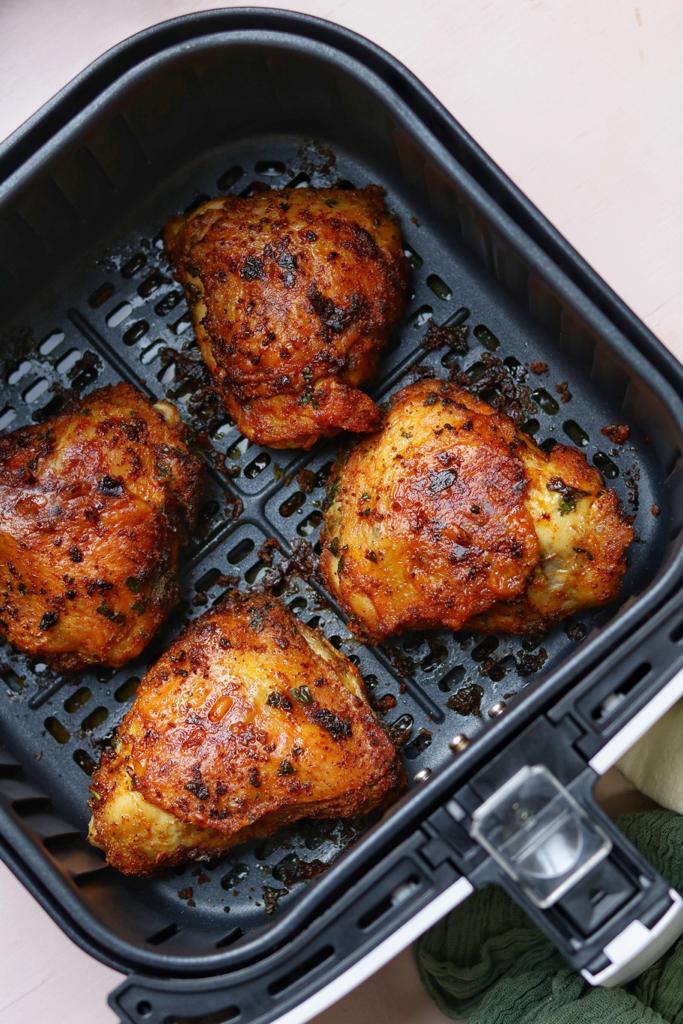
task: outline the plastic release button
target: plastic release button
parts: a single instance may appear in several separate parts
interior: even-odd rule
[[[496,792],[477,808],[472,815],[471,834],[512,879],[518,882],[530,898],[541,908],[548,908],[606,857],[612,846],[609,838],[551,772],[543,766],[524,766]]]

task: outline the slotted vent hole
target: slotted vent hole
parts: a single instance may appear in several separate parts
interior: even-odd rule
[[[297,531],[300,536],[307,537],[314,533],[320,525],[323,517],[320,511],[315,510],[303,519],[297,526]]]
[[[50,797],[37,793],[12,801],[12,808],[17,815],[24,818],[37,814],[50,811],[52,806]]]
[[[122,335],[122,340],[125,345],[130,346],[136,344],[149,332],[149,323],[145,320],[140,320],[133,323]]]
[[[279,508],[279,512],[283,518],[289,518],[303,507],[306,501],[306,494],[302,491],[296,491],[282,502]]]
[[[74,883],[80,888],[84,888],[92,884],[101,885],[103,878],[114,873],[114,869],[105,864],[102,864],[90,870],[83,871],[73,878]]]
[[[178,934],[180,930],[179,925],[172,923],[154,933],[145,940],[149,945],[158,946],[166,942],[170,939]]]
[[[14,408],[7,406],[0,413],[0,430],[5,430],[13,421],[16,417],[16,412]]]
[[[229,932],[215,943],[215,949],[221,949],[226,948],[232,945],[244,935],[242,928],[236,927]]]
[[[184,212],[188,214],[191,213],[211,198],[206,193],[201,193],[196,195],[193,199],[185,208]]]
[[[251,585],[257,582],[266,569],[266,565],[260,559],[255,564],[248,568],[244,575],[245,581]]]
[[[70,733],[62,723],[55,716],[50,716],[44,720],[44,725],[48,733],[61,745],[66,744],[70,738]]]
[[[21,693],[26,687],[26,680],[21,676],[19,676],[11,666],[6,665],[2,667],[2,679],[10,691],[14,693]]]
[[[259,475],[270,465],[271,459],[270,455],[265,452],[261,452],[245,467],[244,472],[245,476],[250,479],[253,479]]]
[[[480,663],[493,654],[499,644],[499,639],[493,636],[488,636],[474,647],[471,652],[471,657],[475,662]]]
[[[86,705],[92,696],[92,691],[87,687],[80,687],[64,701],[64,709],[70,714]]]
[[[617,466],[607,454],[601,451],[597,451],[593,457],[593,463],[600,471],[606,479],[613,480],[619,476],[619,470]]]
[[[178,335],[183,334],[193,325],[186,313],[183,313],[181,317],[173,324],[171,324],[171,329],[173,333]]]
[[[161,384],[167,387],[170,384],[175,380],[176,374],[176,365],[175,360],[169,360],[157,374],[157,378]]]
[[[100,307],[110,299],[115,294],[115,286],[109,282],[105,282],[92,292],[88,299],[88,303],[91,308],[96,309]]]
[[[27,403],[31,404],[35,403],[38,399],[48,391],[50,386],[48,380],[45,378],[41,378],[36,381],[24,392],[22,396]]]
[[[96,763],[92,756],[85,750],[81,749],[77,749],[73,754],[73,759],[75,762],[87,776],[91,776],[96,768]]]
[[[148,299],[164,284],[168,283],[166,278],[159,271],[155,269],[142,281],[137,290],[140,297],[144,299]]]
[[[497,350],[500,346],[500,342],[496,335],[487,327],[482,324],[478,324],[473,328],[473,333],[476,338],[483,347],[492,352]]]
[[[236,1006],[229,1006],[215,1012],[189,1016],[168,1016],[164,1018],[163,1024],[228,1024],[228,1022],[234,1020],[240,1013],[240,1008]],[[138,1014],[143,1017],[151,1015],[152,1007],[146,1001],[144,1005],[150,1008],[145,1013],[141,1013],[138,1008]]]
[[[431,306],[425,304],[419,307],[408,319],[408,323],[415,328],[419,328],[425,325],[433,316],[433,310]]]
[[[620,685],[603,698],[593,710],[590,716],[597,721],[603,721],[612,716],[628,696],[651,671],[651,664],[647,662],[642,662],[632,669]]]
[[[228,191],[233,188],[236,183],[243,177],[244,171],[242,167],[238,165],[234,165],[225,172],[218,178],[216,183],[219,190],[224,191]]]
[[[228,561],[233,565],[239,564],[254,550],[255,542],[250,538],[245,538],[232,548],[228,555]]]
[[[243,437],[229,448],[226,454],[228,458],[234,461],[240,461],[243,456],[246,452],[249,446],[249,442],[247,438]]]
[[[94,731],[106,721],[108,717],[108,711],[106,707],[102,706],[98,706],[82,721],[81,728],[84,733],[89,733]]]
[[[289,181],[286,186],[288,188],[307,188],[310,184],[310,178],[306,173],[300,172]]]
[[[257,174],[265,176],[278,176],[284,174],[286,170],[285,164],[277,160],[260,160],[255,163],[254,169]]]
[[[414,720],[413,715],[407,712],[402,714],[389,725],[390,734],[393,741],[399,747],[403,746],[409,739],[413,730]]]
[[[410,245],[406,244],[404,246],[404,254],[410,266],[413,270],[417,270],[423,265],[423,259]]]
[[[563,429],[565,433],[577,447],[586,447],[589,442],[589,436],[581,426],[573,420],[568,420],[563,423]]]
[[[544,388],[539,388],[532,391],[532,398],[547,415],[555,415],[559,410],[559,404],[551,394]]]
[[[240,191],[240,196],[247,198],[259,193],[265,192],[271,190],[271,186],[263,182],[255,180],[251,182]]]
[[[432,743],[432,734],[425,730],[421,730],[420,733],[403,748],[403,754],[407,759],[412,760],[421,755]]]
[[[75,831],[44,837],[42,840],[44,846],[51,854],[58,855],[72,850],[78,846],[82,846],[82,840],[80,834]]]
[[[671,640],[676,643],[683,639],[683,620],[672,629],[670,635]]]
[[[145,350],[141,358],[142,365],[148,365],[154,361],[167,346],[162,341],[158,341],[151,344],[150,347]]]
[[[132,311],[132,305],[127,301],[119,304],[108,314],[106,320],[107,326],[114,328],[123,323],[129,316]]]
[[[221,576],[220,570],[216,568],[211,568],[198,579],[195,584],[195,590],[199,592],[204,592],[209,590],[217,583]]]
[[[331,958],[334,953],[334,948],[330,945],[326,945],[300,964],[268,985],[268,991],[270,995],[277,995],[303,979]]]
[[[176,290],[172,290],[156,303],[154,308],[157,315],[164,317],[168,315],[176,306],[181,300],[182,296],[180,292]]]
[[[77,364],[81,357],[81,352],[75,348],[68,351],[60,360],[57,365],[57,370],[62,374],[67,374]]]
[[[64,333],[61,331],[53,331],[42,341],[39,347],[39,351],[41,355],[46,356],[50,354],[61,344],[65,337]]]
[[[22,360],[15,368],[15,369],[8,374],[7,380],[10,385],[14,385],[19,382],[26,373],[28,373],[31,368],[31,363],[27,360]]]
[[[125,278],[129,279],[133,277],[145,267],[147,261],[145,256],[141,253],[137,253],[126,262],[121,269],[121,275]]]
[[[443,645],[434,645],[430,650],[428,655],[425,656],[421,662],[421,668],[426,672],[431,672],[440,665],[444,663],[448,656],[448,648]]]
[[[417,875],[411,876],[367,910],[358,918],[357,925],[360,930],[366,930],[376,924],[387,912],[413,894],[420,884]]]
[[[116,690],[114,695],[117,702],[122,703],[128,702],[130,700],[135,696],[140,680],[138,677],[133,676],[122,683]]]
[[[440,277],[436,274],[430,274],[426,280],[427,285],[438,298],[443,301],[450,301],[453,294],[451,287]]]

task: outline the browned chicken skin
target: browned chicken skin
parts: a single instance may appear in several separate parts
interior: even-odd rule
[[[274,448],[310,447],[318,438],[346,430],[366,433],[379,424],[378,406],[357,386],[371,380],[376,371],[380,349],[405,309],[408,271],[397,223],[385,210],[382,188],[369,186],[363,190],[303,189],[261,192],[251,197],[227,196],[204,203],[188,215],[171,219],[165,230],[165,243],[179,281],[184,285],[202,355],[236,425],[249,439]]]
[[[548,455],[515,427],[511,419],[452,383],[425,380],[406,386],[393,399],[380,431],[357,445],[335,470],[324,523],[321,568],[329,588],[363,634],[377,641],[402,630],[442,626],[487,631],[536,632],[577,610],[606,603],[615,596],[626,566],[625,553],[633,535],[620,510],[618,499],[579,451],[558,444]]]
[[[361,677],[354,665],[318,632],[300,623],[286,607],[270,596],[233,597],[202,616],[174,643],[143,680],[134,703],[118,729],[114,748],[105,754],[93,778],[89,839],[106,852],[108,862],[127,874],[147,874],[157,868],[217,855],[240,842],[271,833],[281,826],[305,817],[356,816],[386,803],[402,779],[396,751],[366,701]]]
[[[175,408],[167,403],[152,404],[130,385],[121,384],[96,391],[42,425],[25,428],[0,438],[0,634],[21,651],[40,658],[58,670],[77,670],[93,663],[116,667],[139,655],[178,598],[177,554],[195,523],[203,481],[202,462],[187,449],[184,430]]]

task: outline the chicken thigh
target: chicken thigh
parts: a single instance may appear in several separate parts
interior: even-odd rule
[[[300,189],[260,192],[250,197],[230,196],[208,201],[189,214],[172,219],[165,229],[165,243],[179,281],[184,285],[199,347],[229,412],[240,430],[252,441],[275,448],[310,447],[319,438],[345,430],[364,432],[377,428],[380,410],[358,386],[373,379],[381,349],[405,307],[408,273],[398,225],[385,209],[382,188],[370,186],[362,190]]]
[[[135,701],[118,729],[113,749],[105,753],[92,781],[90,841],[105,851],[108,861],[124,873],[141,875],[188,860],[206,859],[250,838],[268,835],[281,826],[305,818],[361,815],[387,802],[401,781],[401,767],[394,747],[366,701],[362,679],[356,667],[316,631],[299,622],[277,599],[265,595],[233,596],[195,621],[157,662],[140,685]]]
[[[177,555],[195,523],[204,477],[201,459],[188,450],[184,428],[174,407],[165,402],[153,405],[130,385],[121,384],[95,391],[43,425],[27,427],[0,438],[0,635],[21,651],[41,659],[57,670],[75,670],[94,664],[118,667],[141,652],[178,598]]]
[[[625,553],[633,535],[620,510],[618,499],[579,451],[558,444],[548,455],[516,427],[511,419],[452,383],[424,380],[407,386],[394,396],[379,433],[360,442],[336,467],[324,520],[321,569],[330,590],[362,633],[376,641],[406,629],[437,627],[536,633],[575,611],[604,603],[614,598],[626,567]]]

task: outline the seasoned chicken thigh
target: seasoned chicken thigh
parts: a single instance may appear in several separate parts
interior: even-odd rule
[[[467,628],[486,632],[537,633],[578,610],[606,604],[615,597],[626,566],[625,552],[633,539],[633,530],[623,517],[616,494],[605,487],[601,474],[589,465],[581,451],[558,444],[548,455],[521,431],[518,436],[520,444],[519,454],[529,481],[525,504],[534,525],[539,545],[539,561],[528,582],[525,592],[520,597],[495,604],[487,611],[468,622]]]
[[[385,210],[382,188],[369,186],[363,190],[301,189],[260,192],[250,197],[228,196],[206,202],[188,215],[171,219],[165,230],[165,243],[179,281],[184,285],[200,349],[218,389],[239,429],[250,439],[273,448],[311,447],[318,438],[345,430],[364,432],[377,428],[380,414],[374,402],[357,386],[371,380],[376,371],[380,350],[405,308],[408,270],[397,223]]]
[[[333,478],[324,522],[321,567],[329,588],[361,631],[375,641],[406,629],[446,626],[452,629],[501,630],[517,633],[535,632],[582,608],[603,604],[614,597],[625,569],[625,553],[633,534],[621,513],[617,497],[578,451],[558,444],[549,455],[516,428],[512,420],[452,383],[425,380],[409,385],[394,396],[380,432],[360,442],[338,466]]]
[[[266,595],[234,596],[192,624],[148,673],[140,686],[134,704],[117,730],[114,748],[105,753],[92,781],[90,841],[105,851],[109,863],[125,873],[143,875],[161,867],[214,856],[243,841],[274,832],[278,827],[305,817],[357,816],[386,803],[402,779],[396,751],[365,699],[362,679],[355,666],[318,632],[300,623],[279,601]]]
[[[178,552],[195,523],[203,481],[202,463],[187,447],[184,429],[175,408],[167,403],[152,404],[128,384],[97,390],[44,424],[25,428],[0,438],[0,634],[14,646],[60,670],[77,670],[93,663],[116,667],[140,654],[178,598],[177,569]]]

